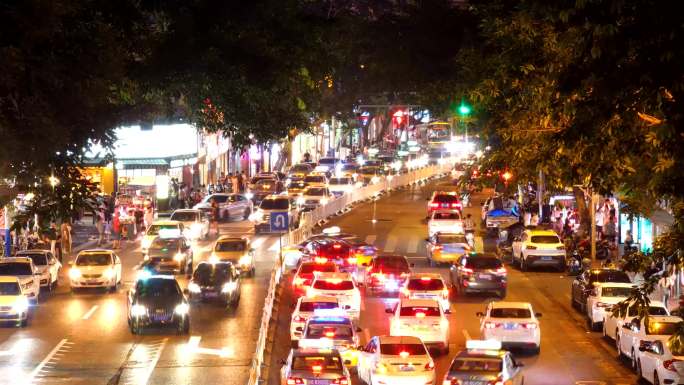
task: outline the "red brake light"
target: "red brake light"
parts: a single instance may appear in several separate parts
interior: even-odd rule
[[[467,274],[471,274],[475,271],[473,269],[469,268],[463,268],[462,271],[463,273]]]
[[[291,377],[287,379],[287,385],[303,385],[304,383],[303,379],[294,377]]]
[[[489,322],[489,321],[484,323],[484,327],[487,329],[493,329],[498,327],[502,324],[494,322]]]
[[[340,249],[341,247],[341,245],[339,244],[334,244],[333,247],[335,249]]]
[[[434,370],[435,366],[433,361],[431,360],[425,365],[424,369],[427,371],[431,371]]]
[[[293,321],[295,322],[302,323],[306,322],[306,318],[298,315],[294,317]]]
[[[507,271],[506,268],[502,266],[503,267],[501,267],[497,269],[496,269],[495,273],[498,274],[506,274]]]
[[[399,357],[406,358],[410,355],[409,352],[403,351],[401,351],[399,355],[401,356]]]
[[[667,360],[663,362],[663,364],[664,368],[670,371],[676,372],[677,371],[675,367],[674,368],[674,363],[677,362],[681,361],[682,360],[674,359],[670,359],[672,360]]]
[[[522,323],[523,327],[527,329],[536,329],[538,325],[535,323]]]

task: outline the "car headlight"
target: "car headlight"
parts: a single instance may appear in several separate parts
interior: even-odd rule
[[[245,197],[250,200],[254,198],[254,194],[250,192],[246,192],[248,193],[245,193]]]
[[[69,271],[69,277],[72,279],[77,279],[81,277],[81,271],[77,268],[71,268]]]
[[[262,220],[263,218],[263,213],[259,210],[254,212],[249,216],[249,218],[252,222],[253,221],[257,222]]]
[[[174,255],[174,260],[178,262],[182,261],[184,257],[182,253],[178,253]]]
[[[189,292],[194,293],[196,294],[201,292],[201,289],[199,285],[194,282],[191,282],[188,284],[188,288]]]
[[[103,272],[103,277],[106,279],[112,279],[114,276],[114,270],[110,267]]]
[[[23,313],[27,311],[29,306],[29,302],[27,298],[23,296],[22,296],[16,300],[12,307],[13,311],[16,313]]]
[[[197,233],[201,232],[202,228],[202,224],[200,223],[193,223],[191,226],[192,231],[196,233]]]
[[[152,274],[149,270],[145,269],[142,269],[138,271],[136,275],[136,281],[139,280],[143,280],[147,279],[152,276]]]
[[[372,184],[373,183],[377,183],[379,182],[379,178],[377,176],[373,176],[371,179]]]
[[[328,203],[328,199],[326,198],[322,198],[320,201],[320,202],[322,205],[326,205]]]
[[[296,203],[300,205],[303,205],[305,202],[305,198],[301,196],[299,198],[298,196]]]
[[[252,261],[252,257],[250,255],[246,254],[239,258],[238,264],[241,265],[250,265]]]
[[[175,313],[179,315],[184,315],[188,314],[189,310],[189,305],[185,303],[181,303],[175,307]]]
[[[145,306],[140,304],[136,304],[131,307],[131,315],[135,317],[138,317],[143,316],[147,314],[147,310]]]
[[[230,293],[234,292],[237,288],[237,282],[233,281],[225,283],[222,288],[222,293]]]
[[[152,242],[152,239],[148,238],[143,238],[141,242],[141,247],[144,249],[148,249],[150,246]]]

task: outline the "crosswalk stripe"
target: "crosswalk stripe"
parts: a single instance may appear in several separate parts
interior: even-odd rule
[[[408,244],[406,249],[406,253],[417,253],[418,249],[419,242],[419,238],[418,238],[413,237],[409,239]]]
[[[376,235],[368,235],[367,237],[366,235],[365,242],[366,244],[373,245],[377,237]]]
[[[256,249],[258,249],[265,240],[267,238],[259,237],[261,238],[257,238],[251,242],[251,246]]]
[[[395,236],[391,236],[391,234],[387,239],[383,250],[386,252],[392,252],[395,250],[397,242],[397,238]]]

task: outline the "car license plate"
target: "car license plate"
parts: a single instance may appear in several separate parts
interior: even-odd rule
[[[87,280],[87,283],[90,284],[94,284],[98,283],[98,280],[96,279],[91,279]]]
[[[403,372],[407,372],[414,371],[415,369],[413,365],[403,365],[399,367],[399,370]]]
[[[545,261],[548,261],[553,260],[553,257],[549,256],[542,256],[541,259]]]
[[[218,293],[216,292],[206,292],[204,293],[205,297],[214,298],[218,296]]]
[[[490,280],[492,279],[492,276],[489,274],[479,274],[478,277],[479,279]]]
[[[504,329],[509,330],[513,330],[517,328],[517,324],[515,323],[505,323],[504,325]]]
[[[428,331],[428,327],[424,325],[416,325],[413,327],[414,331],[423,332]]]
[[[330,380],[322,379],[315,379],[310,381],[309,382],[313,385],[328,385],[330,384]]]

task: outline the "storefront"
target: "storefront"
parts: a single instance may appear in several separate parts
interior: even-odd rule
[[[674,223],[674,218],[667,211],[657,208],[649,217],[635,216],[630,217],[628,214],[620,214],[620,243],[624,243],[627,231],[631,231],[632,236],[634,243],[638,244],[640,251],[645,252],[652,251],[654,239],[664,233]]]
[[[115,172],[113,163],[106,163],[102,160],[94,160],[89,162],[86,166],[80,168],[80,172],[86,179],[95,184],[101,193],[109,195],[116,190],[115,182]]]

